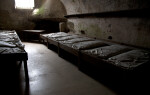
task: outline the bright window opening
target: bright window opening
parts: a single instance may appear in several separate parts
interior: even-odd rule
[[[18,9],[33,9],[34,7],[34,0],[15,0],[15,8]]]

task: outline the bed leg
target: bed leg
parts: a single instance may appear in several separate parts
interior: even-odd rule
[[[50,45],[47,41],[46,45],[47,43],[47,48],[50,49]]]
[[[80,69],[81,71],[81,60],[80,56],[81,56],[79,51],[77,58],[78,56],[78,62],[77,63],[79,71]]]
[[[58,56],[61,57],[61,49],[58,45]]]
[[[25,76],[26,82],[29,82],[29,77],[28,73],[27,60],[24,60],[24,66]]]
[[[22,61],[19,61],[19,65],[18,67],[20,70],[22,63]]]

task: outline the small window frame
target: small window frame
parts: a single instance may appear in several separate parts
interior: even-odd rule
[[[35,0],[15,0],[15,9],[32,9],[30,10],[34,9],[35,5]]]

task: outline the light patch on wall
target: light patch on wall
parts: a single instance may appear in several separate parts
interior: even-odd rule
[[[34,7],[34,0],[15,0],[15,8],[18,9],[33,9]]]
[[[34,9],[32,14],[35,15],[37,15],[39,13],[39,9]]]

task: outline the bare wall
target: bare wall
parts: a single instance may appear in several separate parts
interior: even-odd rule
[[[80,18],[71,18],[73,17],[68,18],[68,25],[71,31],[72,31],[78,34],[81,34],[98,38],[102,39],[109,40],[121,43],[133,45],[141,47],[150,48],[150,42],[149,44],[150,36],[150,21],[149,17],[145,18],[137,17],[116,17],[112,16],[108,17],[102,16],[104,17],[85,17],[87,16]],[[142,9],[150,9],[150,0],[35,0],[35,4],[36,4],[35,8],[37,8],[41,9],[39,14],[36,16],[43,18],[64,18],[64,15],[80,14],[89,13],[93,13],[112,12],[125,10]],[[17,30],[26,29],[32,29],[34,28],[34,24],[32,22],[28,21],[28,17],[29,19],[33,11],[29,11],[15,10],[14,5],[14,0],[1,0],[0,3],[0,28],[3,29],[13,29]]]
[[[66,14],[66,10],[63,4],[60,0],[44,0],[41,2],[37,2],[36,0],[37,4],[36,2],[37,6],[35,7],[40,10],[39,11],[35,16],[34,14],[35,17],[46,18],[64,18],[64,17],[67,13]]]
[[[82,34],[106,40],[109,40],[121,43],[137,46],[146,48],[150,48],[150,42],[149,44],[150,36],[150,21],[149,17],[132,17],[128,16],[120,17],[114,16],[104,17],[106,16],[100,17],[87,17],[85,14],[85,18],[83,15],[82,18],[78,17],[69,17],[68,19],[68,23],[70,23],[69,28],[71,28],[70,30],[78,34]],[[149,9],[150,5],[150,0],[61,0],[65,6],[67,13],[67,15],[80,14],[89,13],[93,13],[112,12],[117,12],[125,10],[130,11],[130,10],[145,9]]]
[[[28,21],[28,19],[32,12],[32,10],[15,10],[15,4],[14,0],[1,0],[0,3],[0,29],[5,29],[18,30],[27,29],[31,29],[35,26],[34,25],[33,23]]]
[[[33,10],[29,10],[15,9],[15,1],[13,0],[0,0],[0,29],[6,29],[19,30],[30,29],[34,29],[36,24],[31,21],[28,20],[32,17],[45,18],[64,18],[64,15],[66,15],[66,10],[64,6],[60,0],[35,0],[35,8],[40,9],[40,10],[37,15],[32,15],[34,8]]]

